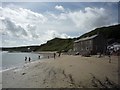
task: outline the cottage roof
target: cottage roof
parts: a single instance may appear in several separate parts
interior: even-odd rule
[[[77,40],[73,42],[78,42],[88,40],[92,39],[98,36],[99,35],[93,35],[93,36],[82,38],[78,40]]]

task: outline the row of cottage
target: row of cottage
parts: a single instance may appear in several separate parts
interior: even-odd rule
[[[97,54],[99,52],[100,53],[104,53],[106,51],[107,41],[102,35],[99,35],[98,34],[88,37],[84,38],[74,41],[74,50],[75,52],[79,52],[79,54],[88,54],[86,53],[93,54]]]

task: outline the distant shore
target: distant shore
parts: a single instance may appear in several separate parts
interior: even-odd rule
[[[14,69],[6,71],[2,73],[2,84],[3,88],[80,88],[103,87],[111,88],[112,87],[117,87],[118,85],[118,71],[119,73],[118,66],[118,60],[117,56],[112,56],[112,61],[113,62],[109,63],[109,59],[107,56],[99,58],[97,56],[87,57],[76,56],[68,55],[63,55],[60,57],[56,57],[56,59],[52,58],[47,59],[47,58],[44,60],[34,61],[36,62],[25,65],[24,66],[22,69]]]

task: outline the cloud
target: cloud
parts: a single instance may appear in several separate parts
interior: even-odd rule
[[[13,8],[8,7],[4,8],[0,7],[0,36],[2,33],[3,40],[5,40],[3,43],[4,46],[10,46],[29,45],[36,45],[44,43],[48,40],[52,39],[56,37],[64,38],[68,38],[76,36],[78,36],[95,28],[107,25],[113,25],[111,24],[118,22],[112,22],[115,20],[113,20],[114,18],[109,15],[113,12],[109,12],[104,8],[87,7],[81,10],[81,9],[74,11],[71,10],[67,11],[69,9],[64,9],[63,6],[59,5],[55,6],[55,9],[62,11],[57,14],[53,12],[44,13],[40,13],[34,12],[28,9],[11,7]]]
[[[61,27],[61,30],[65,31],[70,30],[67,32],[74,32],[74,31],[82,34],[89,31],[94,29],[98,27],[104,26],[111,25],[115,23],[117,24],[117,20],[116,22],[112,22],[115,21],[113,17],[109,15],[113,12],[109,12],[109,10],[104,9],[106,8],[101,8],[91,7],[93,8],[89,7],[87,7],[82,10],[72,11],[70,11],[70,10],[63,13],[61,13],[58,15],[56,15],[52,13],[49,14],[51,17],[57,21],[58,21],[58,23],[62,22],[62,24],[60,24],[65,26],[63,28]],[[62,29],[67,27],[71,27],[66,29],[66,30],[64,29]]]
[[[65,38],[70,38],[70,36],[68,36],[68,35],[63,33],[61,34],[54,30],[47,30],[49,31],[45,32],[46,36],[48,36],[49,39],[56,38],[54,37]]]
[[[46,17],[39,13],[36,13],[30,10],[21,8],[6,8],[8,7],[4,8],[1,7],[0,10],[2,12],[2,16],[4,16],[6,18],[12,18],[10,19],[18,23],[26,24],[27,23],[36,24],[36,19],[38,24],[39,22],[41,24],[42,22],[42,24],[46,22],[47,21],[47,17]]]
[[[1,33],[8,36],[22,38],[27,39],[29,40],[34,39],[38,37],[38,35],[35,28],[36,28],[37,25],[43,24],[47,21],[47,17],[46,17],[39,13],[36,13],[30,10],[21,8],[7,8],[9,7],[4,8],[0,7],[0,13],[1,11],[0,17],[1,17],[0,21],[2,24],[0,26],[2,27],[1,30],[2,30]]]
[[[75,23],[76,27],[83,29],[90,30],[94,28],[103,26],[104,25],[108,25],[114,22],[110,22],[111,20],[111,16],[110,18],[107,12],[104,8],[93,8],[87,7],[83,10],[82,10],[74,12],[70,12],[68,15],[69,18]]]
[[[4,25],[5,23],[6,28],[5,29],[10,32],[11,32],[12,35],[19,36],[24,35],[22,36],[27,36],[27,32],[23,29],[25,28],[22,28],[22,27],[18,25],[14,22],[10,20],[8,19],[10,18],[5,18],[3,21]]]
[[[16,45],[17,42],[15,41],[3,40],[2,41],[3,46],[7,44],[12,45],[10,46],[15,45]]]
[[[40,13],[36,13],[30,10],[21,8],[4,8],[0,7],[0,13],[1,11],[0,18],[0,35],[1,33],[4,37],[8,37],[6,38],[4,38],[3,43],[4,47],[6,45],[8,46],[25,45],[23,44],[28,45],[45,43],[46,41],[51,39],[55,37],[66,38],[70,37],[66,34],[62,33],[61,34],[54,30],[49,30],[49,26],[48,28],[46,28],[47,24],[50,24],[51,21],[44,15]],[[12,41],[14,37],[15,41]],[[17,42],[21,42],[22,43],[17,43]],[[48,21],[49,23],[47,23]]]
[[[56,4],[55,9],[62,11],[64,11],[65,10],[63,6],[59,5],[57,5]]]

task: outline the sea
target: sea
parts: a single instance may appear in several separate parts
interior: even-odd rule
[[[18,52],[12,52],[4,51],[0,51],[0,72],[4,71],[14,68],[18,67],[17,68],[23,67],[21,66],[25,65],[23,64],[30,63],[28,59],[30,57],[31,58],[31,62],[38,61],[36,60],[42,60],[43,59],[43,55],[41,54],[36,53],[32,52],[28,53]],[[27,61],[25,63],[25,57],[27,57]],[[40,59],[39,58],[40,55]]]

